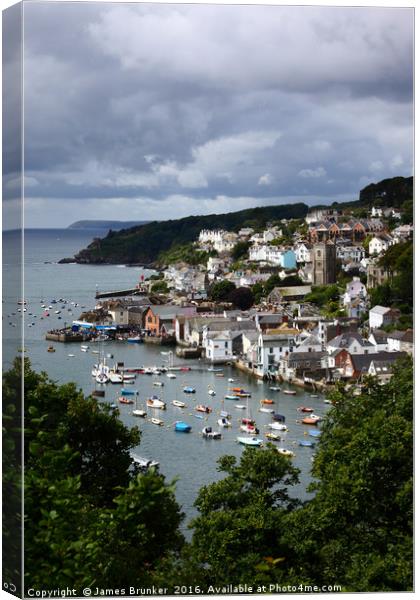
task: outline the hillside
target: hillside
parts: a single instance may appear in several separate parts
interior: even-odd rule
[[[127,221],[105,220],[80,220],[75,222],[68,226],[68,229],[72,229],[83,230],[87,229],[96,230],[104,229],[105,230],[120,230],[130,228],[136,226],[142,225],[147,223],[150,221]]]
[[[224,214],[219,214],[191,216],[180,219],[159,222],[155,221],[142,225],[119,231],[111,231],[102,239],[96,238],[87,248],[80,251],[73,259],[78,263],[95,264],[136,264],[149,265],[155,262],[161,253],[168,250],[173,246],[179,246],[196,240],[201,230],[207,228],[211,229],[222,228],[229,230],[234,230],[246,225],[257,227],[263,227],[267,221],[288,218],[304,218],[308,211],[308,205],[301,203],[294,204],[260,207]]]

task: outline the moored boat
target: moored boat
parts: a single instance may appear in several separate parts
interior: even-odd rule
[[[121,404],[134,404],[134,400],[130,398],[123,396],[122,396],[118,398],[118,402]]]
[[[265,432],[265,437],[270,440],[273,441],[279,441],[281,440],[281,436],[272,432],[267,432],[266,434]]]
[[[146,405],[151,408],[157,408],[155,409],[165,410],[166,408],[166,403],[159,398],[155,396],[151,396],[153,397],[147,399],[146,401]]]
[[[306,417],[301,420],[302,425],[303,424],[308,425],[317,425],[318,421],[319,423],[319,418]]]
[[[206,439],[221,439],[222,436],[220,432],[216,431],[213,431],[212,427],[208,426],[202,429],[202,436]]]
[[[213,389],[209,389],[208,392],[209,395],[214,396],[216,395],[216,393]]]
[[[283,393],[289,395],[296,395],[296,391],[295,390],[291,390],[285,389],[287,390],[283,390]]]
[[[295,455],[292,451],[285,448],[277,448],[278,453],[282,455],[290,458],[295,456]]]
[[[192,393],[196,393],[196,389],[193,387],[189,386],[185,386],[183,389],[183,392],[186,393],[190,394]]]
[[[308,447],[313,447],[315,443],[309,440],[299,440],[299,446]]]
[[[225,417],[220,417],[217,422],[220,427],[225,428],[231,427],[231,422]]]
[[[212,408],[201,404],[199,406],[198,404],[195,408],[196,411],[201,412],[208,414],[212,412]]]
[[[259,412],[263,413],[272,414],[274,413],[274,409],[267,408],[265,407],[261,407],[260,409],[259,407]]]
[[[147,415],[147,411],[146,411],[142,409],[135,409],[132,411],[132,415],[138,417],[145,418]]]
[[[185,433],[189,433],[191,430],[191,425],[188,424],[182,421],[177,421],[175,424],[175,431]]]
[[[226,395],[224,396],[225,400],[238,400],[238,396],[236,395]]]
[[[235,408],[241,410],[246,409],[246,405],[241,404],[237,404],[236,403]]]
[[[156,417],[152,417],[150,420],[151,423],[159,426],[163,426],[164,425],[164,421]]]
[[[302,406],[298,408],[299,411],[305,413],[311,413],[313,412],[313,408],[311,407]]]
[[[274,422],[269,424],[268,423],[267,427],[273,430],[283,431],[287,431],[287,426],[284,424],[278,422]]]
[[[266,399],[262,399],[260,403],[262,404],[266,404],[270,405],[274,404],[274,401],[271,399],[270,399],[264,398]]]
[[[273,391],[280,391],[281,389],[280,387],[276,386],[270,386],[269,389]]]
[[[172,405],[173,405],[179,408],[185,408],[186,406],[187,405],[183,402],[175,399],[175,400],[172,401]]]
[[[259,447],[263,445],[263,440],[255,437],[250,438],[246,437],[242,437],[238,436],[237,438],[237,442],[243,445],[251,446],[255,447]]]
[[[167,374],[166,372],[166,377],[170,379],[176,379],[176,375],[174,373],[168,372]]]

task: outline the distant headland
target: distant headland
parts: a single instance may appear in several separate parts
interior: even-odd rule
[[[102,229],[107,230],[111,229],[116,231],[146,224],[151,221],[128,221],[106,220],[80,220],[75,222],[68,226],[68,229],[90,229],[95,230]]]

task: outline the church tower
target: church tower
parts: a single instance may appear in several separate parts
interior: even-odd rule
[[[335,243],[330,240],[326,242],[317,243],[313,245],[313,252],[312,259],[313,263],[312,268],[312,285],[318,286],[336,283],[336,250]]]

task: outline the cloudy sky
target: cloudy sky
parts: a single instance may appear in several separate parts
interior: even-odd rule
[[[226,212],[259,205],[304,201],[311,203],[357,199],[359,190],[369,182],[397,175],[412,175],[413,13],[411,9],[323,7],[158,5],[87,3],[30,3],[24,8],[25,164],[26,226],[66,226],[76,219],[162,219],[201,213]],[[6,175],[9,197],[13,197],[14,175],[12,163]]]

